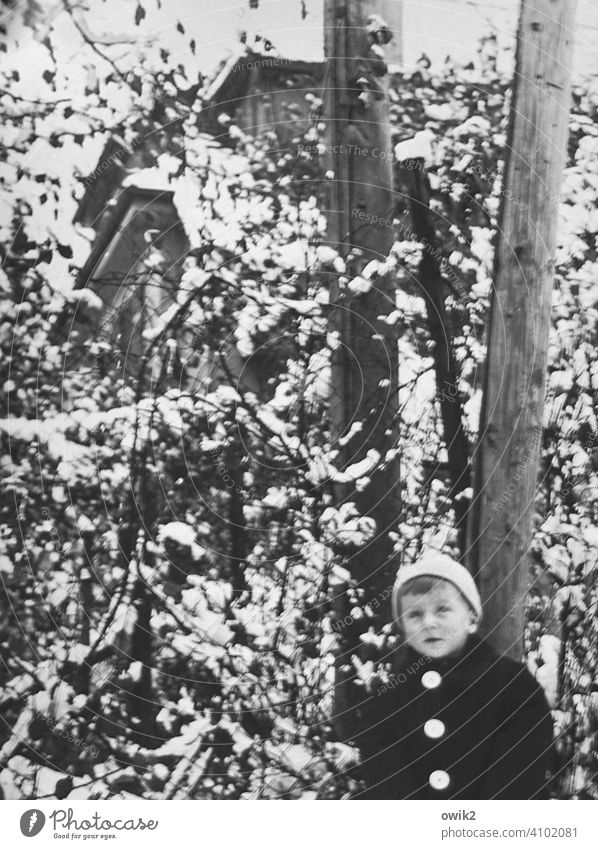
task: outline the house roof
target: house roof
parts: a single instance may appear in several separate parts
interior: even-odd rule
[[[107,169],[99,171],[97,167],[91,176],[93,180],[84,193],[74,221],[97,230],[90,255],[79,275],[78,286],[86,285],[118,231],[131,205],[135,203],[153,203],[160,200],[172,203],[174,193],[168,183],[161,178],[156,167],[143,167],[147,162],[147,140],[142,144],[126,145],[121,136],[113,136],[108,141],[98,161],[111,164]],[[281,77],[308,76],[317,84],[323,81],[325,63],[286,59],[275,52],[261,52],[246,44],[239,44],[231,55],[205,84],[200,93],[204,106],[198,117],[199,128],[208,132],[199,134],[207,141],[211,135],[213,145],[220,146],[213,136],[222,136],[222,127],[218,120],[223,111],[233,113],[241,100],[254,94],[258,80],[275,85]],[[401,70],[400,66],[389,66],[390,74]]]
[[[158,201],[164,203],[172,203],[173,191],[160,188],[148,188],[131,185],[122,189],[111,205],[111,214],[103,216],[100,221],[89,257],[79,272],[76,288],[80,288],[89,284],[92,280],[115,236],[120,232],[122,223],[130,209],[136,204],[146,207]]]
[[[224,134],[218,120],[222,111],[234,112],[240,100],[248,96],[255,85],[255,72],[265,79],[287,74],[295,73],[308,74],[318,81],[323,73],[323,63],[288,60],[271,52],[258,52],[246,44],[239,43],[231,55],[204,85],[198,94],[204,105],[198,116],[199,129],[221,138]],[[74,222],[95,228],[109,200],[115,196],[130,171],[132,159],[140,160],[152,137],[151,133],[143,142],[127,144],[121,136],[111,136],[100,154],[96,168],[88,177],[92,182],[87,186],[79,205]],[[176,121],[168,126],[172,132]],[[140,167],[148,164],[138,161]]]
[[[111,136],[103,149],[94,172],[85,179],[92,181],[87,187],[80,202],[73,223],[94,227],[99,216],[104,208],[107,198],[114,195],[121,185],[125,167],[119,154],[127,149],[122,139],[117,136]],[[104,163],[111,164],[96,177],[95,175]],[[133,152],[129,147],[129,153]]]

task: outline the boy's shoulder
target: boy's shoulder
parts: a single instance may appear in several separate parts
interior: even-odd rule
[[[492,668],[496,673],[515,674],[520,671],[527,668],[523,663],[503,654],[497,652],[489,643],[484,640],[478,639],[473,648],[472,653],[480,660],[483,665]]]
[[[544,691],[525,663],[494,651],[487,643],[480,641],[485,660],[484,665],[484,679],[491,682],[491,687],[500,695],[507,699],[517,701],[539,698],[544,702]]]
[[[486,665],[492,668],[496,673],[506,675],[510,677],[516,677],[520,676],[533,678],[526,663],[514,659],[506,655],[496,652],[485,640],[478,640],[478,650],[486,662]]]

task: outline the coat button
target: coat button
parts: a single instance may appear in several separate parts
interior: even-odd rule
[[[445,732],[445,724],[441,720],[435,719],[429,719],[424,725],[423,730],[425,735],[430,738],[438,738],[442,736]]]
[[[432,788],[439,791],[447,788],[450,783],[450,776],[445,770],[434,770],[429,777],[429,783]]]
[[[437,671],[429,670],[422,675],[421,681],[422,685],[427,689],[433,689],[439,686],[441,682],[441,675]]]

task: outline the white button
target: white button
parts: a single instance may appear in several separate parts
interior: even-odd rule
[[[433,689],[439,686],[441,682],[441,675],[437,671],[429,670],[422,675],[421,682],[425,688],[429,689]]]
[[[442,770],[436,770],[430,774],[429,779],[429,783],[433,789],[438,790],[443,790],[447,788],[450,783],[450,776],[446,771]]]
[[[445,727],[444,723],[440,720],[436,719],[429,719],[424,725],[423,729],[426,736],[430,738],[438,738],[442,736],[445,732]]]

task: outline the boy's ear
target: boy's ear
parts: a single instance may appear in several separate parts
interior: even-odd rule
[[[468,631],[473,634],[478,630],[479,624],[479,618],[477,614],[472,611],[470,618],[470,623],[468,627]]]

